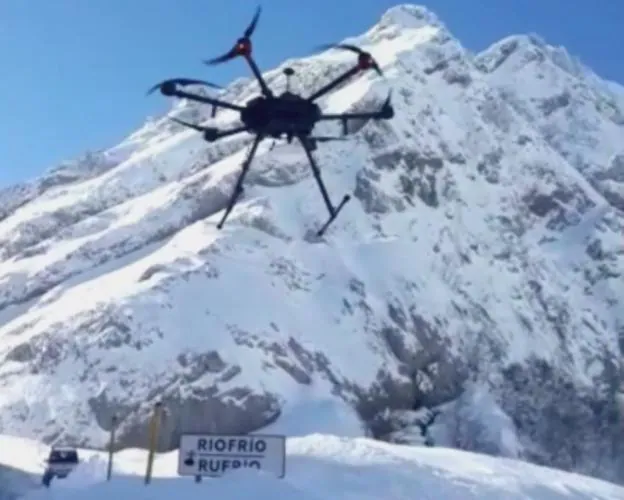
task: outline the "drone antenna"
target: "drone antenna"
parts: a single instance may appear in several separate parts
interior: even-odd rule
[[[283,72],[286,77],[287,82],[286,83],[286,91],[290,93],[291,84],[290,86],[291,77],[293,76],[295,72],[292,68],[288,67],[287,67],[285,68],[284,68]]]

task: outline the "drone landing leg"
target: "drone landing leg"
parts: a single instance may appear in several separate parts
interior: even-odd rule
[[[321,177],[321,173],[309,147],[304,137],[298,137],[303,147],[313,172],[314,177],[316,181],[325,203],[330,216],[323,226],[318,230],[317,235],[321,237],[336,218],[345,205],[350,199],[350,195],[345,195],[339,204],[335,208],[331,201],[324,183]]]
[[[217,225],[217,229],[221,229],[234,206],[243,189],[242,187],[244,179],[251,165],[251,163],[254,157],[259,144],[264,137],[260,135],[256,135],[242,167],[242,170],[237,180],[236,184],[225,211],[220,221]]]

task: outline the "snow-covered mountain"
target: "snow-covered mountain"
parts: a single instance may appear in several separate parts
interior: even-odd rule
[[[334,200],[349,192],[354,196],[322,241],[310,236],[326,216],[303,152],[295,145],[262,146],[248,178],[244,197],[221,232],[216,227],[251,137],[242,136],[212,144],[165,118],[152,119],[118,146],[62,166],[44,177],[0,192],[0,432],[57,442],[104,446],[113,413],[120,415],[119,441],[126,446],[144,446],[151,404],[162,399],[167,410],[161,449],[173,449],[181,431],[249,432],[284,417],[292,406],[343,400],[352,405],[375,437],[393,436],[413,424],[428,432],[419,415],[433,412],[446,424],[434,434],[437,443],[517,457],[624,481],[624,412],[618,409],[624,347],[623,218],[624,88],[596,76],[566,53],[532,36],[513,36],[474,56],[461,45],[434,14],[420,6],[400,5],[389,10],[368,32],[348,40],[370,51],[385,71],[385,80],[368,73],[333,93],[321,103],[329,113],[378,105],[392,88],[396,116],[390,121],[358,124],[350,141],[324,144],[315,152]],[[352,55],[331,51],[291,62],[264,74],[273,89],[284,88],[283,66],[295,68],[299,89],[309,93],[354,63]],[[211,109],[181,100],[172,107],[171,116],[208,123]],[[220,98],[242,103],[260,90],[253,80],[238,80],[221,93]],[[237,116],[225,110],[211,122],[227,127]],[[329,125],[319,132],[339,132]]]

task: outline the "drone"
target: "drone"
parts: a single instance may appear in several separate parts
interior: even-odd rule
[[[212,118],[219,107],[239,112],[242,125],[226,130],[198,125],[174,118],[171,120],[202,133],[204,140],[211,142],[243,132],[252,133],[254,138],[243,164],[232,194],[217,228],[221,230],[243,190],[243,183],[261,141],[268,138],[279,139],[285,137],[288,145],[295,139],[302,145],[330,217],[316,234],[321,237],[351,198],[347,193],[337,206],[332,203],[318,166],[312,154],[318,143],[344,139],[347,133],[348,120],[389,120],[395,115],[389,95],[378,111],[335,114],[324,114],[315,101],[360,72],[373,69],[379,76],[383,74],[378,64],[368,52],[350,44],[334,44],[322,45],[319,49],[336,49],[350,51],[357,55],[357,64],[306,98],[291,91],[290,79],[295,73],[292,68],[285,68],[283,72],[287,80],[286,91],[276,96],[267,85],[252,55],[251,37],[256,28],[261,11],[259,6],[251,22],[230,51],[219,57],[202,62],[208,65],[217,65],[240,57],[244,58],[260,87],[261,95],[250,99],[245,105],[239,105],[214,98],[188,92],[183,89],[189,85],[201,85],[209,88],[220,89],[219,85],[202,80],[183,78],[167,79],[148,90],[149,95],[158,89],[163,96],[186,99],[212,106]],[[316,137],[311,135],[316,123],[329,120],[341,121],[343,137]]]

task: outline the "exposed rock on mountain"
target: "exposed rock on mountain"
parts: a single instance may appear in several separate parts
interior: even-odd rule
[[[599,78],[565,52],[531,36],[510,37],[476,56],[465,49],[430,11],[413,5],[401,5],[389,10],[367,33],[349,40],[371,51],[388,76],[383,80],[369,73],[335,91],[321,103],[330,113],[375,106],[393,89],[396,115],[390,122],[354,124],[352,141],[323,144],[316,153],[333,198],[355,194],[323,241],[309,237],[326,216],[303,152],[296,145],[261,146],[242,200],[222,232],[215,229],[250,139],[247,135],[212,144],[163,117],[150,121],[117,147],[63,167],[39,180],[0,192],[0,431],[52,441],[104,447],[113,412],[121,416],[119,435],[122,445],[144,445],[150,405],[161,399],[167,411],[160,448],[172,449],[181,431],[248,432],[279,419],[284,406],[301,399],[340,398],[354,406],[377,437],[397,433],[390,411],[445,409],[444,419],[473,400],[467,382],[492,404],[493,413],[513,433],[514,453],[529,459],[624,481],[624,419],[617,410],[624,336],[622,233],[624,229],[624,89]],[[350,55],[331,51],[286,64],[301,72],[296,85],[310,93],[354,62]],[[170,115],[208,123],[211,109],[183,101],[174,105]],[[241,79],[222,92],[222,99],[243,102],[259,91],[254,81]],[[285,88],[281,67],[265,74],[275,90]],[[236,114],[220,111],[212,123],[225,127],[234,122]],[[472,442],[469,447],[486,451],[509,449],[488,443]],[[461,412],[480,425],[484,412]],[[328,124],[322,132],[340,132]]]

